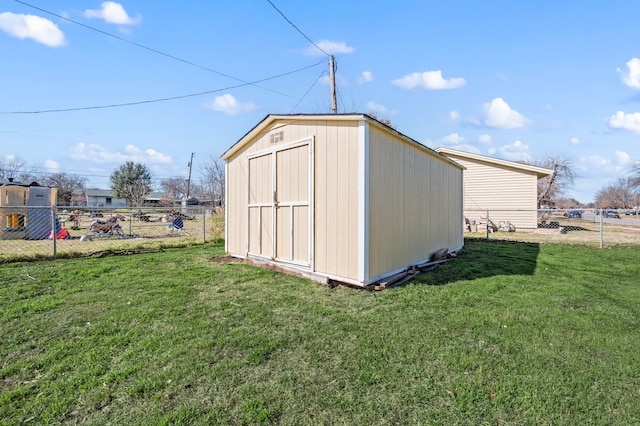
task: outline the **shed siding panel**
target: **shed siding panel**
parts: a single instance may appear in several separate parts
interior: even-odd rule
[[[227,251],[231,254],[245,256],[247,251],[246,248],[246,224],[247,204],[248,196],[246,190],[247,171],[244,157],[237,156],[228,162],[227,167],[228,174],[226,183],[227,211],[231,213],[226,216],[226,240]]]
[[[358,139],[358,122],[332,122],[322,123],[315,127],[316,141],[316,169],[315,182],[316,196],[315,201],[316,221],[315,225],[316,271],[327,274],[356,280],[358,276],[358,243],[357,239],[358,197],[358,165],[357,161]]]
[[[369,275],[372,279],[406,266],[428,259],[433,252],[441,248],[456,249],[462,247],[462,171],[434,154],[405,142],[382,130],[370,127],[370,252]]]
[[[454,160],[465,167],[464,176],[464,202],[465,216],[478,219],[484,215],[480,213],[489,210],[491,220],[497,224],[501,221],[509,221],[517,228],[537,228],[537,177],[535,173],[507,168],[453,156],[449,156]]]

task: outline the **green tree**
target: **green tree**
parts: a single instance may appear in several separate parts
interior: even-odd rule
[[[152,190],[151,184],[152,178],[151,172],[144,164],[128,161],[113,172],[110,177],[112,194],[116,197],[127,199],[132,206],[141,206],[145,198]]]

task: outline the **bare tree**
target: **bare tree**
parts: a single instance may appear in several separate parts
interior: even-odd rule
[[[18,157],[14,156],[8,156],[4,159],[0,158],[0,181],[6,181],[10,179],[20,182],[27,182],[35,180],[36,174],[34,170],[27,168],[25,161]]]
[[[626,178],[619,178],[615,183],[605,186],[596,193],[596,203],[599,208],[625,208],[636,207],[640,199],[640,193],[634,177],[628,177]]]
[[[206,195],[206,198],[210,198],[215,207],[218,203],[223,206],[225,198],[225,165],[223,161],[210,154],[210,157],[202,163],[199,170],[201,178],[200,181]]]
[[[53,173],[55,174],[44,175],[41,183],[51,187],[57,188],[57,202],[61,205],[66,205],[70,204],[74,195],[82,195],[84,192],[87,179],[83,177],[72,175],[68,175],[64,173]]]
[[[632,175],[632,180],[633,184],[639,187],[640,187],[640,161],[639,161],[633,166],[632,170],[633,176]]]
[[[180,200],[186,196],[187,188],[187,181],[183,178],[175,177],[162,180],[161,185],[163,191],[166,197],[172,200]]]
[[[372,118],[389,127],[396,129],[394,125],[392,125],[391,121],[387,119],[382,118],[378,118],[376,114],[373,112],[369,112],[371,113],[365,114]]]
[[[554,170],[552,174],[538,180],[538,206],[539,208],[543,205],[550,206],[555,206],[555,200],[561,197],[573,184],[577,176],[571,161],[561,156],[547,156],[544,160],[535,163],[536,165]]]

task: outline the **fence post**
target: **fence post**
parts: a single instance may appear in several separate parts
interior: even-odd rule
[[[57,241],[56,224],[56,216],[55,211],[56,207],[52,205],[51,210],[51,233],[52,241],[53,259],[56,259],[57,255],[57,247],[56,245]]]
[[[603,209],[600,209],[599,213],[600,221],[600,236],[599,247],[603,249],[603,211],[604,213]]]
[[[202,222],[203,226],[202,230],[203,238],[203,243],[206,243],[206,206],[203,206],[202,209]]]
[[[489,240],[490,224],[489,210],[487,210],[486,213],[486,217],[487,221],[486,226],[486,238],[487,242]]]

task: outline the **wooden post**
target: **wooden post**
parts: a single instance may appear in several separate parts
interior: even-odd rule
[[[335,67],[334,56],[330,54],[329,58],[330,76],[331,95],[332,105],[332,113],[335,114],[337,113],[336,86],[335,85]]]

